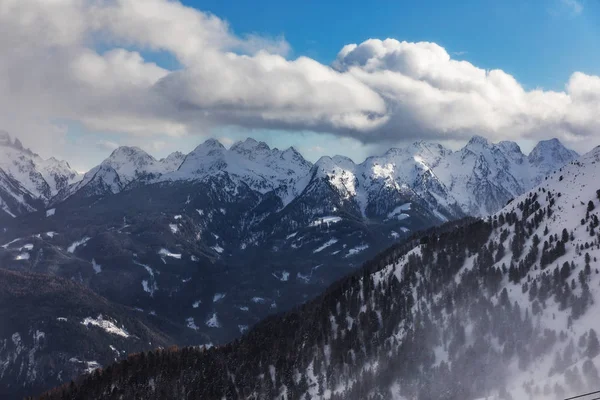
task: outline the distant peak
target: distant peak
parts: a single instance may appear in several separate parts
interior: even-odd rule
[[[202,145],[206,147],[211,147],[224,148],[224,146],[218,140],[213,138],[210,138],[206,140]]]
[[[232,151],[238,152],[261,151],[271,151],[270,147],[264,142],[261,141],[259,142],[252,138],[248,138],[243,141],[239,141],[232,145],[230,149]]]
[[[120,146],[112,152],[109,158],[113,158],[121,156],[127,156],[129,157],[140,154],[144,155],[148,155],[145,151],[140,148],[136,146]]]
[[[0,129],[0,146],[9,147],[26,153],[30,155],[37,155],[30,150],[24,147],[19,139],[17,138],[12,139],[9,133]]]
[[[532,151],[532,153],[539,152],[537,151],[552,150],[556,150],[573,151],[566,148],[559,139],[555,138],[551,138],[553,139],[543,140],[539,141]]]
[[[210,138],[205,141],[196,147],[193,152],[204,151],[216,150],[225,149],[225,147],[217,140],[213,138]]]
[[[522,151],[520,147],[516,142],[510,141],[502,141],[498,143],[499,147],[511,153],[521,153],[522,155]]]
[[[8,132],[1,130],[0,131],[0,145],[11,145],[12,143],[11,138]]]
[[[536,145],[528,156],[530,163],[534,164],[549,163],[559,163],[564,164],[580,156],[574,151],[566,148],[557,138],[546,140],[542,140]]]
[[[543,140],[539,141],[536,147],[540,147],[540,148],[544,147],[548,147],[552,148],[555,147],[559,147],[564,148],[564,146],[561,141],[557,138],[551,138],[553,139]]]
[[[286,153],[290,152],[288,153],[300,154],[298,150],[293,146],[288,147],[284,152]]]
[[[165,158],[168,159],[177,158],[181,158],[185,156],[181,151],[176,151],[171,153]]]
[[[482,146],[487,146],[491,143],[485,137],[477,135],[476,135],[472,137],[467,144],[467,146],[479,145]]]

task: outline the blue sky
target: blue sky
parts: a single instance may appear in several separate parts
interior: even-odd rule
[[[455,2],[440,0],[401,1],[383,0],[372,2],[361,0],[334,1],[226,0],[182,0],[183,4],[211,13],[227,21],[236,35],[256,34],[273,37],[283,36],[292,47],[288,58],[307,56],[327,65],[331,64],[342,47],[350,43],[360,43],[370,38],[393,38],[408,42],[431,41],[443,46],[455,59],[464,60],[484,69],[501,69],[512,75],[528,90],[538,88],[561,91],[574,71],[600,76],[600,52],[593,49],[600,49],[600,0],[466,0]],[[314,161],[320,156],[338,151],[359,161],[370,155],[384,150],[379,146],[363,144],[356,140],[340,138],[329,134],[317,134],[307,131],[300,134],[288,135],[284,132],[244,129],[228,127],[213,130],[213,135],[226,143],[251,136],[280,148],[293,145]],[[144,53],[147,58],[169,69],[177,68],[177,61],[163,53]],[[177,144],[188,152],[198,143],[197,137],[191,135]],[[530,140],[520,140],[523,151],[529,151],[537,142]],[[451,147],[459,147],[462,143],[445,142]],[[170,150],[157,151],[163,157]]]
[[[293,48],[293,56],[306,55],[327,64],[331,63],[340,49],[348,43],[360,43],[369,38],[395,38],[402,41],[431,41],[443,46],[457,58],[464,59],[482,68],[489,69],[499,68],[513,75],[528,88],[543,87],[547,89],[562,90],[570,75],[575,71],[598,75],[600,71],[600,0],[579,0],[575,3],[563,0],[465,0],[457,1],[435,0],[383,0],[375,1],[353,0],[342,1],[214,0],[184,0],[185,4],[208,11],[229,21],[236,34],[259,33],[273,36],[284,35]],[[579,12],[576,3],[583,7]]]
[[[437,141],[456,149],[475,133],[493,140],[516,140],[526,153],[538,140],[557,137],[570,147],[582,152],[600,137],[600,0],[422,0],[336,1],[216,0],[124,0],[85,10],[74,0],[60,2],[35,1],[28,10],[16,8],[0,16],[0,22],[11,34],[0,46],[5,65],[0,64],[0,74],[15,85],[0,88],[0,125],[45,157],[53,155],[68,160],[78,171],[93,167],[118,145],[137,145],[159,158],[177,150],[187,152],[209,137],[216,137],[227,145],[250,136],[279,148],[294,146],[312,161],[323,155],[344,154],[358,161],[393,146],[420,139]],[[283,39],[290,51],[278,60],[274,51]],[[335,60],[342,47],[356,43],[340,59]],[[312,60],[308,63],[296,62],[300,56]],[[272,53],[265,58],[259,50]]]

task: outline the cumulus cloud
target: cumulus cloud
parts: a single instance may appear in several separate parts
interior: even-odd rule
[[[13,132],[28,132],[32,135],[46,134],[55,121],[74,120],[91,130],[147,135],[182,135],[224,125],[332,133],[370,143],[420,138],[459,140],[476,133],[494,139],[536,138],[557,136],[568,142],[576,143],[596,134],[600,127],[597,117],[600,110],[600,77],[574,73],[563,91],[526,90],[512,76],[501,70],[484,70],[466,61],[454,60],[445,49],[434,43],[414,43],[373,39],[343,47],[331,67],[306,57],[287,59],[290,47],[283,37],[268,38],[257,35],[237,36],[223,19],[169,0],[1,0],[0,5],[0,103],[0,125]],[[180,65],[176,70],[168,70],[144,58],[145,52],[162,52],[174,57]]]

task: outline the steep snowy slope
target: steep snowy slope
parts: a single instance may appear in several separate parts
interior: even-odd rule
[[[229,150],[225,149],[222,144],[213,139],[207,141],[200,145],[187,156],[177,171],[164,177],[167,180],[185,180],[204,179],[216,174],[228,173],[235,182],[243,182],[256,191],[263,194],[274,190],[282,201],[283,205],[287,205],[291,200],[299,194],[295,185],[298,180],[306,176],[312,165],[307,161],[293,148],[282,151],[275,148],[271,149],[263,142],[258,142],[250,138],[242,142],[235,143]]]
[[[81,180],[59,192],[57,196],[52,199],[53,204],[63,201],[75,194],[82,196],[92,196],[118,193],[134,182],[138,184],[143,184],[175,170],[179,167],[182,157],[181,153],[174,153],[165,159],[159,161],[138,147],[131,147],[123,146],[114,150],[108,158],[85,174]]]
[[[380,254],[358,272],[338,282],[317,299],[292,312],[265,320],[236,342],[208,351],[189,349],[158,353],[167,367],[147,362],[148,357],[131,356],[128,362],[114,365],[110,373],[86,378],[74,388],[63,388],[74,398],[108,398],[116,392],[125,397],[134,395],[152,397],[164,391],[178,397],[220,398],[351,399],[558,399],[598,389],[600,356],[598,309],[600,292],[600,147],[543,178],[539,186],[520,196],[491,217],[440,226]],[[130,380],[142,372],[149,380],[132,386]],[[59,391],[51,399],[66,394]]]
[[[64,161],[60,161],[53,158],[45,160],[29,150],[24,148],[18,139],[13,140],[6,132],[0,132],[0,202],[2,210],[8,215],[13,216],[43,208],[50,198],[66,187],[79,179],[78,174]]]
[[[530,178],[532,183],[535,185],[539,184],[544,177],[559,166],[563,165],[577,158],[578,154],[571,150],[566,149],[556,138],[539,142],[530,153],[527,158],[531,168],[533,171]]]

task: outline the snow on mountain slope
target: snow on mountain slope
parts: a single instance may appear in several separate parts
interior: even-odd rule
[[[177,169],[180,163],[178,160],[182,158],[182,153],[174,153],[165,159],[159,161],[138,147],[121,146],[113,151],[110,156],[99,165],[89,171],[77,182],[62,191],[51,201],[55,204],[77,193],[87,196],[118,193],[134,181],[142,182],[148,182]]]
[[[2,209],[10,215],[17,215],[27,212],[34,211],[48,202],[50,198],[69,185],[79,179],[79,175],[64,161],[60,161],[53,158],[45,160],[29,150],[24,148],[18,139],[13,140],[6,132],[0,132],[0,168],[3,172],[2,179],[0,201]]]
[[[551,139],[549,140],[541,141],[536,145],[527,158],[531,168],[536,172],[534,176],[531,177],[531,182],[535,185],[539,184],[543,178],[557,167],[565,164],[579,157],[578,154],[571,150],[566,149],[557,139]]]
[[[264,193],[275,190],[285,206],[298,194],[295,183],[307,174],[312,165],[307,161],[293,148],[282,151],[275,148],[271,149],[263,142],[258,142],[250,138],[242,142],[237,142],[228,150],[220,143],[213,139],[209,139],[188,154],[177,171],[164,177],[165,180],[185,180],[202,179],[215,174],[228,173],[233,179],[244,183],[257,192]]]
[[[172,153],[165,158],[160,160],[160,162],[165,168],[168,172],[171,172],[177,170],[185,158],[185,154],[182,153],[178,151]]]
[[[460,150],[449,154],[436,165],[431,167],[435,174],[454,196],[463,211],[470,215],[484,216],[495,212],[511,199],[539,183],[548,173],[577,157],[577,153],[566,149],[556,139],[538,144],[529,157],[525,157],[516,143],[512,142],[501,142],[497,144],[490,143],[484,138],[475,136]]]
[[[600,147],[551,173],[539,186],[519,196],[491,217],[453,222],[416,236],[381,253],[360,270],[331,286],[324,294],[302,306],[259,323],[237,341],[209,352],[189,350],[184,358],[178,350],[159,353],[171,366],[170,371],[139,358],[114,366],[113,374],[80,381],[71,393],[93,393],[92,398],[102,398],[117,389],[124,397],[151,395],[162,390],[180,398],[191,392],[200,397],[226,398],[228,393],[240,393],[240,398],[272,398],[326,400],[475,399],[561,399],[596,390],[600,385],[599,299],[600,295]],[[318,254],[336,246],[337,234],[314,249]],[[154,383],[129,384],[141,372]],[[491,151],[478,158],[498,155]],[[56,391],[52,398],[66,395]],[[360,251],[359,245],[346,252]],[[397,210],[408,211],[408,204]]]
[[[498,226],[489,238],[489,243],[501,243],[505,236],[506,256],[496,256],[495,268],[508,269],[503,285],[507,290],[508,298],[511,303],[519,304],[522,310],[531,312],[535,329],[553,333],[546,333],[546,338],[556,334],[558,341],[551,341],[544,350],[533,355],[532,363],[525,369],[515,366],[507,375],[507,390],[515,398],[548,398],[566,393],[576,394],[598,388],[593,386],[585,361],[600,364],[598,353],[589,354],[589,331],[600,332],[600,324],[596,318],[600,311],[598,302],[594,300],[600,298],[600,263],[600,235],[597,231],[600,206],[600,145],[577,160],[573,161],[542,179],[538,187],[518,197],[491,218]],[[514,226],[504,230],[500,226],[510,213],[525,221],[527,232],[518,233]],[[539,163],[539,152],[532,152],[529,161],[542,169],[549,167]],[[565,160],[572,157],[574,153],[558,150],[562,155],[553,154],[552,158]],[[540,146],[545,149],[548,143],[556,151],[556,142],[549,141]],[[556,286],[557,280],[565,280],[565,289]],[[501,301],[501,289],[494,301]],[[572,349],[573,342],[578,343],[578,348]],[[538,243],[542,251],[537,251]],[[534,285],[537,293],[533,293]]]
[[[102,164],[88,172],[81,181],[62,191],[53,203],[63,200],[76,193],[87,195],[118,192],[135,182],[139,184],[164,182],[204,180],[224,174],[236,185],[243,184],[261,195],[273,193],[285,208],[307,190],[314,195],[316,190],[334,190],[337,200],[330,199],[331,204],[344,203],[358,210],[357,218],[380,219],[404,202],[415,202],[428,209],[440,222],[466,215],[486,216],[500,209],[506,202],[540,182],[549,172],[575,158],[577,153],[564,148],[557,139],[540,142],[527,157],[515,142],[490,143],[484,138],[475,135],[463,149],[454,152],[438,144],[417,142],[402,148],[394,148],[379,156],[370,157],[358,165],[344,156],[322,157],[314,166],[292,147],[282,151],[250,138],[227,149],[215,139],[210,139],[199,145],[190,154],[174,153],[159,162],[138,148],[122,147],[116,150]],[[317,179],[326,182],[324,187]]]

